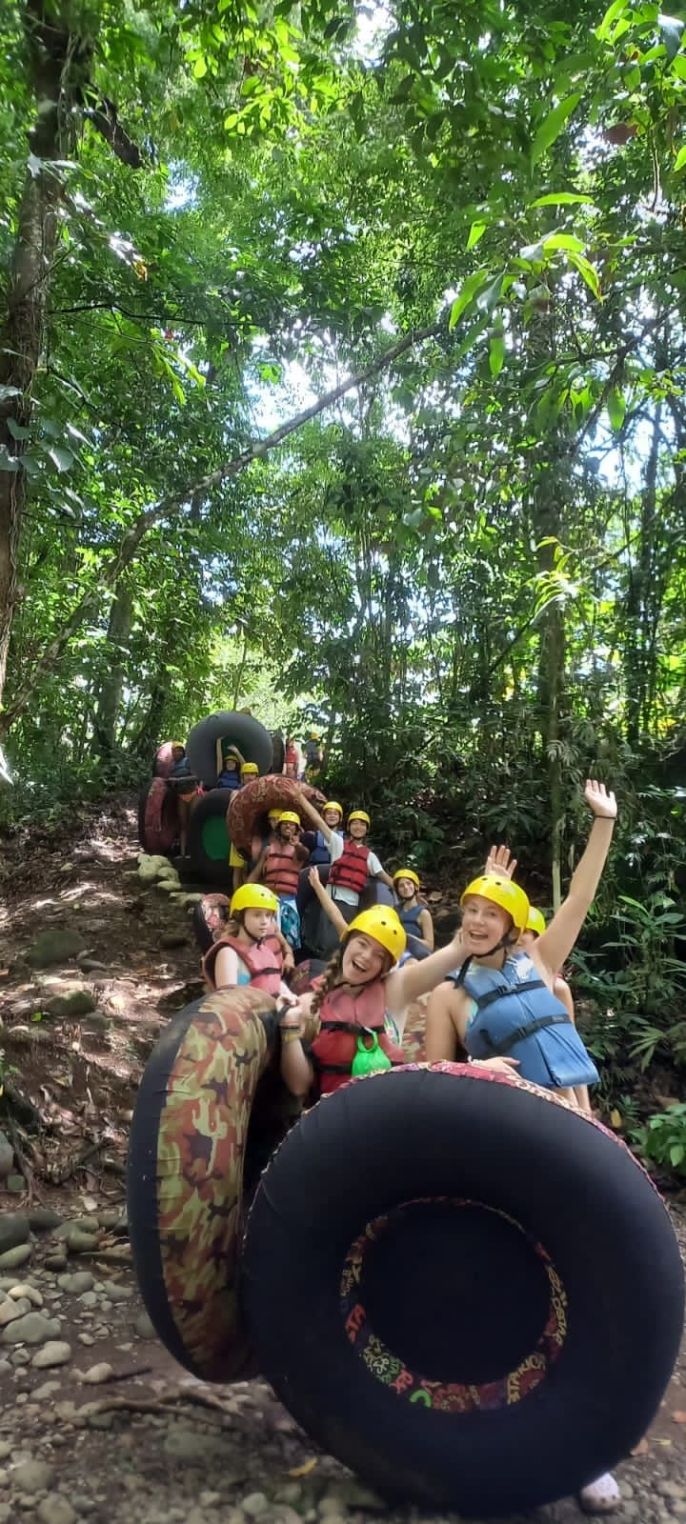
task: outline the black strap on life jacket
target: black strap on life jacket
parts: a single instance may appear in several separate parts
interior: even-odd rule
[[[538,1031],[560,1024],[571,1024],[568,1014],[558,1014],[539,1018],[521,1026],[501,1042],[494,1042],[488,1033],[484,1032],[479,1034],[487,1044],[492,1056],[507,1056],[518,1043],[531,1036]]]
[[[509,986],[501,990],[491,990],[480,996],[467,992],[475,1002],[478,1010],[482,1011],[501,999],[518,995],[526,991],[541,988],[548,988],[540,977],[534,979],[523,981],[515,986]]]
[[[356,1036],[366,1032],[385,1032],[385,1027],[383,1023],[379,1026],[374,1028],[358,1023],[346,1023],[338,1021],[327,1021],[325,1020],[320,1022],[320,1031],[334,1031]]]

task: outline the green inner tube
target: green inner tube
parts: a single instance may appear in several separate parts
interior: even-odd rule
[[[227,861],[229,853],[229,840],[225,816],[219,815],[211,815],[203,822],[201,836],[203,850],[208,858],[214,861]]]

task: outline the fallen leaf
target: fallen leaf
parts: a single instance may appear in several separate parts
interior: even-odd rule
[[[644,1437],[635,1448],[630,1452],[632,1456],[641,1456],[649,1453],[650,1449],[649,1441]]]
[[[304,1477],[310,1474],[314,1470],[318,1463],[317,1458],[312,1458],[300,1466],[289,1470],[287,1474],[291,1478],[296,1479]]]
[[[686,1411],[680,1410],[676,1410],[672,1415],[673,1422],[680,1424],[686,1424]]]
[[[655,1443],[664,1447],[671,1447],[672,1443],[672,1439],[658,1438]]]
[[[619,1129],[622,1124],[622,1116],[618,1109],[614,1108],[610,1114],[610,1124],[613,1129]]]

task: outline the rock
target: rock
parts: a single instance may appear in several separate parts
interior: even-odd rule
[[[20,1244],[0,1254],[0,1269],[10,1269],[15,1270],[25,1263],[31,1258],[33,1251],[32,1244]]]
[[[96,1009],[85,1018],[85,1026],[88,1034],[108,1032],[112,1024],[111,1019],[102,1011]]]
[[[57,1284],[62,1290],[76,1294],[91,1291],[95,1283],[94,1276],[89,1272],[82,1271],[69,1274],[63,1274],[59,1276]]]
[[[23,1298],[14,1300],[9,1298],[0,1305],[0,1327],[4,1328],[17,1319],[31,1311],[31,1303],[27,1298]]]
[[[264,1493],[260,1492],[255,1492],[248,1495],[241,1500],[241,1506],[244,1513],[250,1518],[256,1518],[264,1515],[270,1508],[270,1503]]]
[[[10,1141],[4,1132],[0,1130],[0,1178],[4,1178],[11,1172],[14,1162],[14,1150]]]
[[[162,934],[159,940],[160,946],[164,949],[171,949],[183,946],[187,946],[189,942],[189,938],[185,931],[180,932],[170,931]]]
[[[31,1394],[33,1402],[38,1402],[52,1398],[56,1392],[61,1391],[61,1383],[59,1379],[49,1379],[40,1386],[33,1389]]]
[[[35,1354],[32,1360],[32,1365],[39,1369],[49,1368],[67,1363],[71,1358],[72,1353],[71,1348],[66,1342],[55,1340],[50,1340]]]
[[[95,1291],[91,1290],[83,1293],[80,1298],[81,1303],[84,1308],[88,1310],[92,1310],[98,1306],[98,1297]]]
[[[77,955],[76,962],[81,969],[86,972],[94,972],[107,971],[107,964],[97,959],[92,957],[87,953],[82,953]]]
[[[4,1213],[0,1218],[0,1256],[5,1252],[17,1246],[26,1244],[30,1237],[31,1228],[28,1217],[22,1214],[14,1213]]]
[[[43,1232],[54,1229],[60,1226],[63,1220],[59,1213],[49,1208],[41,1207],[35,1207],[28,1211],[27,1216],[31,1230],[35,1232]]]
[[[85,1232],[77,1227],[71,1226],[65,1238],[66,1245],[69,1252],[75,1254],[87,1253],[96,1254],[98,1245],[97,1238],[95,1232]]]
[[[103,1283],[102,1290],[106,1297],[112,1302],[119,1302],[127,1300],[133,1296],[133,1288],[119,1282],[109,1281]]]
[[[83,1382],[96,1385],[106,1382],[113,1376],[113,1368],[108,1362],[102,1362],[94,1365],[83,1372],[77,1372]]]
[[[56,964],[64,963],[75,958],[78,953],[84,949],[84,942],[80,933],[71,927],[65,928],[56,927],[41,931],[26,951],[26,960],[33,968],[41,968]]]
[[[30,1352],[26,1349],[22,1347],[12,1351],[10,1356],[10,1360],[13,1366],[20,1366],[29,1364],[31,1357]]]
[[[68,1500],[58,1494],[51,1494],[40,1503],[35,1515],[41,1524],[76,1524],[77,1516]]]
[[[134,1324],[134,1329],[139,1338],[146,1339],[151,1339],[156,1337],[156,1331],[149,1316],[146,1312],[142,1312],[136,1318]]]
[[[35,1287],[28,1283],[13,1284],[8,1290],[8,1296],[14,1300],[18,1300],[27,1299],[34,1306],[39,1308],[43,1306],[43,1297],[40,1291]]]
[[[180,881],[178,878],[173,879],[168,877],[157,879],[155,886],[157,890],[166,894],[172,894],[178,889]]]
[[[65,1271],[67,1263],[66,1251],[62,1251],[47,1256],[44,1262],[46,1268],[54,1272]]]
[[[50,1485],[53,1475],[53,1467],[47,1462],[31,1458],[21,1463],[15,1467],[12,1476],[13,1484],[21,1491],[30,1495],[43,1491]]]
[[[12,1442],[4,1440],[0,1442],[0,1462],[4,1461],[10,1457],[14,1448]]]
[[[96,1007],[96,1000],[90,991],[82,987],[76,987],[53,997],[46,1003],[45,1009],[49,1015],[58,1018],[73,1018],[82,1016],[94,1011]]]
[[[11,1194],[22,1195],[26,1188],[26,1183],[23,1175],[12,1173],[7,1176],[5,1183],[5,1187]]]
[[[39,1311],[29,1311],[17,1319],[10,1322],[4,1329],[0,1336],[0,1340],[3,1344],[26,1343],[30,1345],[43,1343],[47,1340],[59,1334],[61,1327],[59,1320],[49,1318]]]
[[[163,1447],[164,1452],[170,1459],[191,1465],[204,1466],[209,1461],[226,1457],[226,1437],[219,1434],[215,1436],[188,1428],[180,1424],[169,1426],[164,1438]]]

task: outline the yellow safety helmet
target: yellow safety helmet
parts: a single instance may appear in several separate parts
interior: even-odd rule
[[[336,810],[338,813],[341,819],[343,815],[343,806],[337,801],[330,800],[325,802],[322,808],[322,814],[324,814],[330,810]]]
[[[276,823],[281,818],[283,811],[279,808],[273,808],[268,811],[268,821]]]
[[[251,909],[258,910],[265,910],[274,915],[278,912],[278,900],[275,894],[264,885],[254,883],[243,885],[236,890],[231,898],[229,911],[231,918],[242,911]]]
[[[291,823],[301,827],[301,822],[300,817],[293,811],[285,810],[287,811],[280,812],[279,823]]]
[[[172,749],[176,749],[180,748],[185,751],[185,743],[178,740],[174,740],[169,743]]]
[[[420,885],[419,877],[413,869],[404,867],[397,870],[393,873],[392,878],[394,884],[400,879],[405,879],[410,880],[418,889]]]
[[[472,895],[478,895],[496,904],[510,915],[516,929],[520,932],[526,930],[530,906],[528,898],[523,890],[509,879],[496,875],[482,875],[472,881],[461,895],[460,905],[463,906],[467,898]]]
[[[321,738],[318,732],[314,730],[310,730],[309,739],[313,741],[317,741]]]
[[[248,761],[241,764],[241,773],[244,775],[259,775],[259,768],[257,764]]]
[[[354,820],[362,820],[369,827],[371,826],[371,822],[369,814],[362,810],[353,810],[348,817],[348,825]]]
[[[383,947],[396,963],[406,950],[407,940],[405,931],[395,910],[384,905],[375,905],[359,913],[348,926],[343,939],[356,932],[369,936]]]
[[[536,907],[530,906],[525,930],[534,932],[538,936],[542,935],[546,928],[546,923],[542,912]]]

